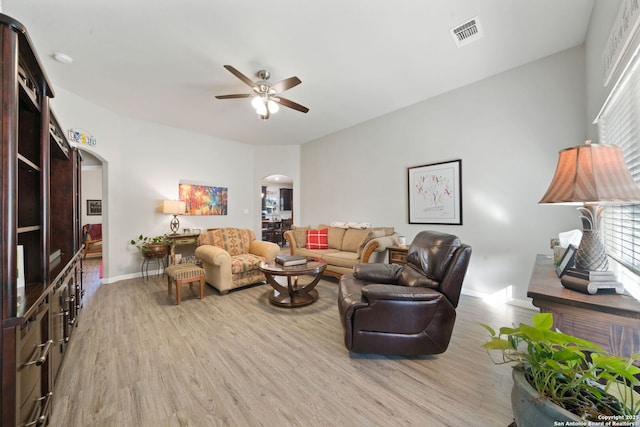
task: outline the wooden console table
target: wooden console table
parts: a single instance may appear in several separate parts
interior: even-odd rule
[[[177,253],[181,254],[181,257],[193,257],[195,249],[197,246],[197,242],[198,234],[171,234],[166,236],[170,246],[169,259],[168,265],[172,265],[175,264],[175,257]],[[188,262],[187,258],[181,262]]]
[[[595,295],[590,295],[567,289],[561,285],[551,258],[544,255],[537,255],[528,290],[527,296],[533,298],[533,304],[539,308],[541,312],[548,312],[554,315],[554,327],[567,334],[592,341],[611,353],[624,356],[629,356],[640,351],[640,302],[630,295],[626,294],[620,295],[613,293],[599,293]]]

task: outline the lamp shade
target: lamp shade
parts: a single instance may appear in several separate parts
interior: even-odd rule
[[[591,144],[587,142],[586,144],[565,149],[560,152],[555,174],[549,187],[539,203],[543,204],[552,203],[574,204],[593,203],[627,203],[640,201],[640,189],[633,179],[625,163],[620,147],[615,145]]]
[[[184,201],[176,200],[164,200],[162,207],[162,213],[176,215],[184,215],[186,208],[186,204]]]

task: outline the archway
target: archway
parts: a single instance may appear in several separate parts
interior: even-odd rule
[[[286,242],[284,238],[284,232],[291,228],[294,214],[293,207],[293,179],[288,176],[280,174],[273,174],[262,178],[261,183],[261,208],[262,240],[274,242],[282,246],[286,246]]]
[[[85,224],[102,224],[102,240],[101,267],[101,277],[108,277],[108,250],[109,246],[108,239],[108,200],[107,181],[108,175],[108,162],[98,154],[79,145],[77,147],[80,152],[82,157],[81,172],[81,204],[80,208],[81,212],[81,227]],[[94,209],[90,213],[88,209],[90,201],[99,201],[100,210],[98,214]],[[96,255],[88,255],[87,258],[92,256],[96,257]]]

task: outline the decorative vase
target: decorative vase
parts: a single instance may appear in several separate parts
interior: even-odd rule
[[[563,422],[562,425],[570,425],[565,422],[570,421],[580,422],[581,418],[557,405],[550,400],[543,397],[529,384],[524,373],[518,369],[512,369],[513,386],[511,396],[512,409],[514,414],[515,424],[519,427],[535,427],[560,425],[559,422]],[[570,424],[573,425],[582,425],[580,424]]]

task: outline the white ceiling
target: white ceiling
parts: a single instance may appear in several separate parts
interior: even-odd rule
[[[254,144],[297,144],[304,143],[385,114],[584,42],[594,0],[325,0],[321,1],[275,0],[264,2],[245,0],[2,0],[2,12],[25,24],[53,84],[117,113],[219,137]],[[311,109],[307,114],[285,108],[266,121],[260,121],[246,99],[216,100],[214,95],[250,92],[248,87],[222,67],[228,63],[252,79],[259,69],[270,69],[273,83],[294,75],[302,79],[302,84],[284,93],[285,97]],[[484,38],[457,49],[449,30],[477,15],[483,28]],[[65,65],[52,60],[53,52],[63,52],[74,58],[73,64]]]

